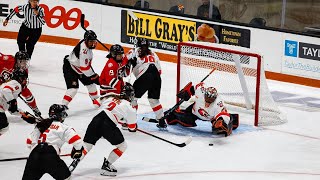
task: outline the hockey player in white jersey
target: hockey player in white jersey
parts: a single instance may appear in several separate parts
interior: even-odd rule
[[[32,132],[27,140],[27,145],[32,150],[27,161],[22,179],[23,180],[38,180],[46,173],[50,174],[54,179],[69,179],[71,174],[68,167],[65,163],[59,156],[61,149],[64,143],[73,144],[73,149],[71,155],[72,158],[76,158],[81,159],[86,153],[83,142],[80,136],[76,133],[74,129],[67,125],[63,123],[64,119],[68,116],[63,105],[53,104],[49,109],[49,118],[41,120],[42,121],[38,122],[35,128]]]
[[[127,147],[127,144],[120,130],[117,126],[118,122],[119,124],[126,123],[128,126],[128,130],[131,132],[135,132],[137,127],[136,122],[136,111],[130,104],[130,103],[134,97],[134,90],[132,86],[128,83],[122,87],[122,92],[118,95],[108,95],[102,98],[102,109],[92,120],[88,126],[84,139],[85,146],[88,151],[89,152],[99,139],[102,137],[108,141],[116,147],[108,155],[104,157],[104,161],[101,168],[101,175],[106,176],[116,176],[117,170],[112,164],[124,153]]]
[[[63,69],[64,76],[67,88],[67,90],[61,103],[67,107],[77,93],[79,86],[79,80],[88,90],[89,95],[95,107],[101,106],[98,100],[99,97],[96,85],[99,85],[99,74],[95,73],[91,65],[93,57],[92,49],[95,49],[97,43],[96,39],[97,37],[94,31],[90,30],[85,32],[84,39],[79,42],[72,51],[70,55],[65,56],[64,60]]]
[[[21,70],[21,72],[18,68],[17,70],[13,71],[12,79],[7,82],[3,83],[0,87],[0,136],[7,132],[9,128],[9,123],[7,117],[5,113],[7,110],[11,114],[20,116],[27,122],[32,124],[36,122],[35,121],[31,119],[31,120],[28,118],[33,117],[29,112],[24,112],[20,109],[18,109],[17,100],[17,99],[23,88],[27,85],[28,81],[28,74],[25,70]]]
[[[161,91],[161,70],[160,61],[156,53],[151,51],[149,48],[149,43],[147,39],[143,38],[139,38],[137,44],[138,48],[137,48],[135,53],[131,53],[136,55],[136,57],[131,58],[132,55],[128,54],[128,58],[133,66],[133,74],[135,75],[136,79],[133,85],[135,92],[135,98],[132,104],[138,110],[138,105],[137,100],[140,98],[148,91],[148,100],[150,105],[152,109],[156,115],[156,119],[159,120],[164,116],[163,108],[159,100]],[[164,121],[161,125],[165,125]]]
[[[184,106],[189,106],[184,110],[178,109],[174,111],[166,117],[166,120],[169,125],[179,124],[186,127],[192,127],[197,126],[195,122],[198,119],[206,121],[210,121],[212,125],[212,134],[222,134],[228,137],[232,132],[232,130],[237,128],[239,124],[238,114],[230,114],[224,105],[224,102],[214,87],[207,87],[202,83],[197,84],[195,87],[190,83],[176,95],[188,102],[185,102]]]

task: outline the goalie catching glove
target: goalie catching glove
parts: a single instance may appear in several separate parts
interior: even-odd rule
[[[177,95],[177,97],[184,100],[184,101],[188,101],[191,97],[191,96],[195,94],[194,86],[192,86],[192,82],[190,82],[181,90],[180,91]]]

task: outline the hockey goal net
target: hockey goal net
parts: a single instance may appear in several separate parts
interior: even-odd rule
[[[215,87],[227,106],[231,106],[235,109],[243,109],[239,112],[250,112],[253,116],[255,126],[276,125],[281,124],[286,122],[286,119],[279,109],[277,105],[274,101],[269,91],[265,76],[265,72],[263,66],[263,59],[261,55],[253,52],[249,49],[235,46],[221,44],[198,42],[180,42],[178,46],[177,79],[177,91],[184,87],[188,82],[192,82],[194,85],[200,82],[202,78],[206,76],[213,68],[217,69],[204,81],[206,85]],[[241,117],[241,113],[240,114],[240,121],[242,121]]]

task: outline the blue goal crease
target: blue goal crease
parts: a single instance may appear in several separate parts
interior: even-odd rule
[[[212,138],[212,131],[210,122],[206,121],[202,121],[200,120],[196,121],[197,126],[195,127],[184,127],[180,125],[168,125],[167,130],[168,131],[161,131],[156,127],[156,123],[147,122],[142,120],[143,117],[154,118],[155,118],[155,114],[152,112],[148,112],[150,113],[137,114],[137,119],[138,127],[145,130],[152,132],[160,132],[166,134],[172,134],[180,136],[184,136],[203,137],[208,137]],[[234,135],[250,132],[263,130],[261,128],[253,126],[254,125],[242,124],[240,123],[239,127],[235,130],[233,132]]]

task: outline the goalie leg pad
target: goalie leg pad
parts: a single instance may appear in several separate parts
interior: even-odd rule
[[[195,122],[198,118],[194,115],[193,114],[188,112],[188,111],[181,110],[177,110],[172,113],[172,117],[175,117],[170,120],[167,119],[167,123],[171,125],[177,124],[177,123],[185,127],[194,127],[198,125]]]

